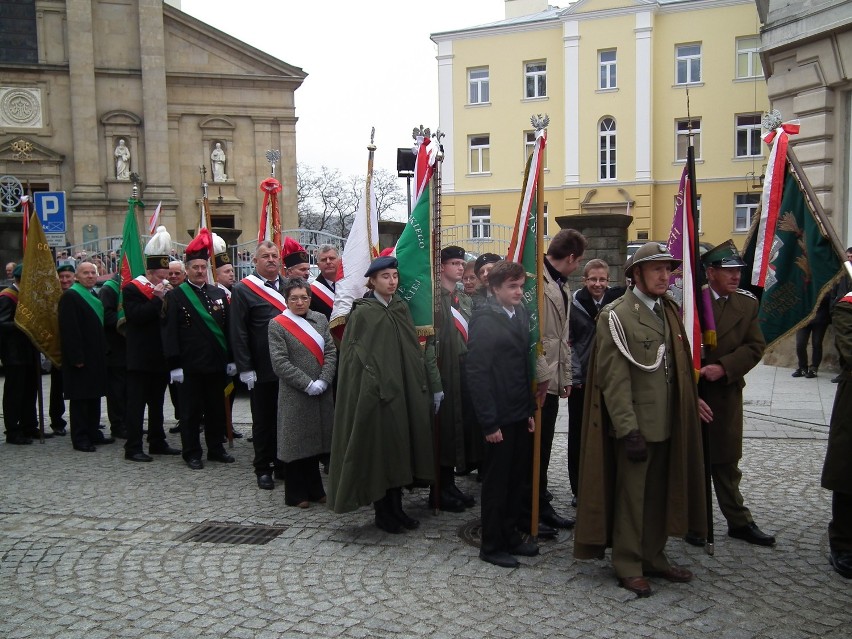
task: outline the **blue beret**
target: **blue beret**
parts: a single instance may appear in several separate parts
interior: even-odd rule
[[[384,256],[374,259],[371,263],[364,276],[368,277],[379,271],[392,268],[394,269],[398,268],[398,261],[395,257],[388,255],[390,256]]]

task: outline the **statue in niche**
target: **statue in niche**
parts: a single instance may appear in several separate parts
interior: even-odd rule
[[[130,159],[131,155],[129,150],[125,143],[125,139],[119,139],[118,145],[115,149],[114,153],[116,165],[116,179],[128,181],[130,180]]]
[[[226,155],[220,142],[216,142],[215,147],[211,154],[211,160],[213,179],[214,182],[224,182],[228,180],[227,174],[225,172]]]

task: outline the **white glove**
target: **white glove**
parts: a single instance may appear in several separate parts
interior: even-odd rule
[[[237,372],[236,365],[235,363],[228,363],[226,366],[226,374],[228,377],[232,377],[237,374],[235,373]]]
[[[40,354],[40,363],[42,370],[46,372],[50,372],[52,368],[51,362],[44,354]]]
[[[182,368],[178,368],[170,371],[170,383],[174,384],[175,383],[182,383],[184,380],[184,373]]]
[[[319,379],[321,380],[316,380],[314,383],[317,387],[319,390],[319,394],[321,394],[325,392],[328,388],[328,384],[326,381]]]
[[[311,396],[316,396],[322,393],[319,387],[317,381],[311,381],[305,389],[306,393]]]
[[[442,401],[444,397],[444,392],[433,393],[433,399],[434,411],[437,415]]]
[[[252,390],[257,378],[255,371],[247,371],[239,374],[240,381],[246,385],[249,390]]]

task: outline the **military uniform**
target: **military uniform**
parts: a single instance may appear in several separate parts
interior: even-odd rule
[[[15,314],[17,309],[18,288],[16,283],[0,292],[0,355],[5,371],[3,403],[4,422],[6,431],[6,442],[14,444],[24,444],[31,443],[31,439],[38,436],[38,424],[36,410],[37,387],[39,371],[37,366],[38,352],[27,337],[14,323]]]
[[[107,411],[111,432],[114,437],[126,438],[125,413],[127,402],[127,394],[126,341],[123,327],[119,328],[119,321],[120,287],[121,275],[117,274],[112,278],[104,283],[98,296],[104,307],[104,325],[107,347],[108,386],[107,391]]]

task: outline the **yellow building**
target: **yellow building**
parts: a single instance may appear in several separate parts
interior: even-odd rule
[[[546,0],[507,0],[505,21],[431,35],[438,48],[440,128],[446,135],[443,174],[443,225],[454,229],[455,241],[492,236],[498,249],[506,226],[514,223],[526,157],[533,138],[530,115],[549,114],[544,184],[549,235],[557,231],[556,217],[580,213],[628,213],[634,217],[629,238],[667,240],[674,210],[674,198],[685,162],[689,130],[694,135],[701,214],[701,241],[717,244],[732,236],[741,246],[759,196],[766,151],[759,122],[769,103],[759,56],[759,25],[755,4],[748,0],[579,0],[566,8],[548,7]]]

